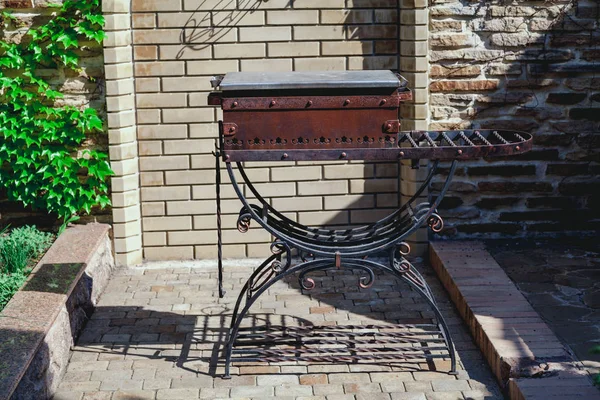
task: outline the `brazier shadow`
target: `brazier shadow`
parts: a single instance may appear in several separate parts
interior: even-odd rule
[[[77,341],[74,353],[98,353],[98,360],[132,360],[142,365],[145,361],[164,361],[174,369],[168,373],[177,376],[204,375],[214,377],[222,375],[222,361],[231,321],[231,310],[225,305],[220,306],[207,306],[201,309],[188,311],[184,314],[147,310],[142,307],[98,307]],[[300,317],[282,314],[258,313],[249,313],[241,328],[246,333],[262,332],[265,326],[309,326],[311,322]],[[264,363],[245,363],[242,365],[264,365]],[[75,354],[75,358],[83,357]]]
[[[314,281],[315,287],[309,290],[302,288],[298,275],[288,277],[284,280],[291,290],[297,291],[310,298],[315,304],[311,320],[314,325],[432,325],[436,323],[434,312],[420,294],[404,282],[389,273],[373,269],[375,278],[372,286],[367,288],[361,287],[361,283],[368,279],[364,273],[345,268],[343,260],[341,268],[336,269],[332,261],[331,269],[312,273],[306,276]],[[391,362],[370,362],[365,364],[378,365],[387,365],[393,370],[426,370],[445,372],[449,371],[449,364],[440,360],[415,361],[409,360]],[[416,263],[419,270],[436,293],[439,289],[432,270]],[[452,311],[451,304],[444,299],[438,299],[438,306],[444,315]],[[460,337],[464,333],[456,321],[450,321],[450,333]],[[372,258],[384,264],[387,259]],[[423,329],[416,327],[415,332]],[[422,343],[424,347],[429,345]]]
[[[200,2],[197,8],[193,11],[181,30],[180,37],[180,42],[183,46],[176,56],[176,59],[182,59],[186,52],[200,51],[223,39],[248,15],[259,9],[261,4],[266,0],[238,0],[236,6],[236,0],[220,0],[210,11],[204,10],[205,1]],[[290,4],[294,1],[290,0]]]

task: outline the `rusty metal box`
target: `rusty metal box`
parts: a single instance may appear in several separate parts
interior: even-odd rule
[[[338,72],[235,72],[214,78],[213,86],[220,88],[209,95],[209,104],[221,106],[224,113],[220,131],[221,151],[229,161],[290,159],[294,160],[344,158],[344,149],[352,149],[355,156],[358,149],[397,148],[399,127],[398,110],[401,102],[411,99],[411,93],[402,77],[390,71],[342,71]]]

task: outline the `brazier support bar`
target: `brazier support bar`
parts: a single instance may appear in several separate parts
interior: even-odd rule
[[[246,220],[250,219],[255,221],[273,236],[286,243],[291,247],[308,254],[325,257],[333,257],[337,251],[346,257],[364,257],[384,251],[413,233],[427,221],[429,223],[433,214],[439,218],[435,212],[449,186],[456,167],[456,160],[452,164],[445,183],[436,200],[433,204],[425,203],[412,209],[407,210],[396,221],[398,226],[380,234],[376,232],[366,239],[355,242],[351,240],[332,242],[325,240],[314,240],[308,235],[304,238],[291,234],[290,229],[284,224],[270,224],[273,220],[262,215],[257,208],[250,205],[237,182],[231,163],[226,161],[226,166],[234,189],[243,204],[243,212],[239,218]]]

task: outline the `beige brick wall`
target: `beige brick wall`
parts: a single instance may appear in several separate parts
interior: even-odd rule
[[[132,0],[133,48],[137,114],[144,258],[148,259],[211,258],[216,256],[215,185],[213,152],[220,110],[207,106],[207,95],[211,88],[209,80],[213,74],[235,71],[345,70],[350,69],[399,69],[399,33],[398,14],[399,2],[395,0],[262,1],[236,0]],[[256,163],[247,164],[248,172],[259,190],[278,208],[295,220],[312,225],[346,225],[371,221],[394,208],[399,200],[398,166],[394,164],[332,163]],[[259,256],[268,251],[269,235],[256,227],[245,235],[236,231],[235,220],[241,206],[229,184],[229,178],[223,174],[223,216],[225,256]]]

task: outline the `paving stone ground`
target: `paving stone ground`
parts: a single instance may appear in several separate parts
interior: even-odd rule
[[[203,263],[172,263],[152,264],[143,268],[119,270],[113,277],[72,353],[68,369],[60,384],[54,400],[220,399],[318,399],[339,400],[400,400],[503,399],[502,395],[481,355],[430,267],[418,263],[419,269],[428,281],[453,334],[459,359],[459,373],[455,376],[447,374],[449,360],[441,360],[428,364],[361,364],[331,363],[312,364],[295,362],[234,366],[232,380],[221,379],[222,365],[219,356],[237,293],[250,274],[252,268],[230,261],[225,270],[226,298],[217,298],[216,266]],[[363,324],[408,323],[430,319],[434,316],[424,301],[405,284],[385,275],[378,275],[373,287],[364,290],[358,287],[358,275],[343,270],[329,272],[316,278],[317,288],[303,295],[296,279],[280,282],[270,288],[253,310],[247,323],[326,324]]]
[[[486,243],[489,251],[498,263],[515,283],[533,307],[541,316],[554,332],[570,349],[592,375],[600,373],[600,354],[594,354],[589,350],[600,345],[600,249],[597,238],[568,238],[559,240],[554,239],[550,240],[490,241]]]

